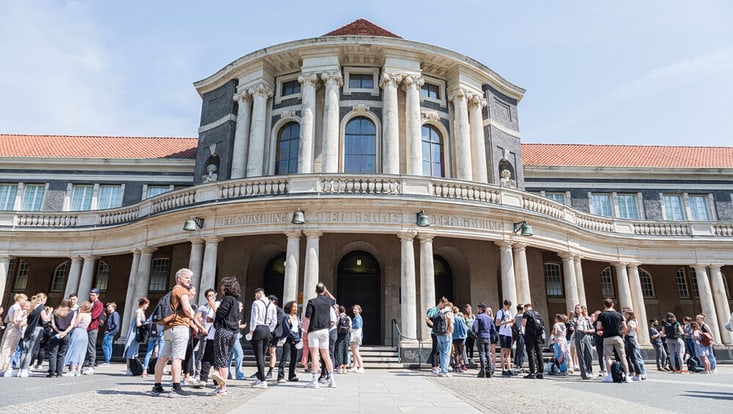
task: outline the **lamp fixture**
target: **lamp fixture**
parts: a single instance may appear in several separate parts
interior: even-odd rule
[[[417,213],[416,225],[420,227],[427,227],[431,225],[430,220],[430,216],[426,214],[425,214],[424,210],[422,210]]]
[[[521,221],[519,222],[513,223],[513,232],[516,233],[521,233],[522,236],[534,236],[531,225],[528,224],[527,221]]]
[[[297,209],[293,214],[293,216],[291,222],[292,224],[296,224],[300,225],[305,223],[305,220],[304,211],[300,209]]]
[[[184,223],[183,230],[186,231],[195,231],[203,228],[204,224],[204,219],[199,217],[191,217],[191,218],[185,221]]]

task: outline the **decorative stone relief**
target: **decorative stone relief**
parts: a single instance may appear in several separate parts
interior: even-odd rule
[[[427,111],[422,114],[424,119],[428,121],[437,122],[439,121],[440,117],[440,115],[435,111]]]
[[[367,105],[363,104],[357,104],[352,107],[352,110],[356,113],[368,113],[370,109],[371,108]]]
[[[322,81],[328,85],[328,84],[333,83],[337,85],[339,87],[343,86],[343,78],[340,72],[323,72],[325,73],[321,73],[320,77]]]

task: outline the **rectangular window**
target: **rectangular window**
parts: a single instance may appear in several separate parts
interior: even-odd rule
[[[146,198],[150,198],[168,192],[172,190],[172,186],[149,185],[147,188],[147,193]]]
[[[546,286],[547,296],[558,297],[564,296],[563,292],[563,288],[561,274],[561,270],[560,265],[553,263],[546,263],[544,266],[545,270],[546,280]]]
[[[13,290],[18,291],[24,291],[26,290],[29,272],[29,264],[24,260],[20,260],[19,263],[16,276],[13,287]]]
[[[594,214],[607,217],[613,217],[613,211],[611,201],[611,195],[603,193],[591,193],[591,213]]]
[[[43,204],[46,186],[45,184],[27,184],[24,190],[22,208],[23,211],[41,211],[43,207]]]
[[[0,184],[0,210],[13,210],[15,204],[15,200],[17,195],[17,184]]]
[[[611,298],[615,297],[615,291],[613,283],[611,270],[610,267],[606,267],[601,273],[601,286],[602,296],[605,298]]]
[[[152,260],[149,286],[149,290],[158,292],[167,290],[168,280],[170,269],[170,259],[166,258],[159,258]]]
[[[428,83],[424,83],[420,91],[420,97],[425,98],[436,100],[440,100],[440,90],[439,86],[432,84]]]
[[[665,219],[667,220],[684,221],[684,213],[683,209],[681,196],[677,194],[663,194],[663,200],[665,212]]]
[[[282,96],[284,97],[289,95],[293,95],[301,93],[301,87],[300,83],[297,79],[292,81],[283,82],[282,87]]]
[[[619,214],[619,218],[632,219],[639,219],[638,205],[636,195],[632,194],[616,194],[616,201],[618,206]]]
[[[120,207],[122,198],[122,185],[100,185],[99,192],[97,209],[106,209]]]
[[[675,282],[678,298],[690,298],[689,291],[687,281],[684,268],[680,268],[676,273],[675,278]]]
[[[564,205],[566,204],[566,194],[562,192],[545,192],[545,197],[549,199]]]
[[[696,270],[694,268],[690,268],[690,278],[692,289],[692,293],[694,298],[699,298],[699,288],[696,274]]]
[[[373,89],[374,85],[373,74],[349,74],[349,89]]]
[[[71,198],[71,211],[81,211],[90,210],[92,202],[93,195],[94,185],[74,185],[73,188]]]
[[[696,221],[710,221],[710,216],[708,208],[707,199],[707,195],[690,195],[688,197],[691,216],[691,220]]]

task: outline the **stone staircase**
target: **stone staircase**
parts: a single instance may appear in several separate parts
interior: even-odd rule
[[[373,346],[367,345],[360,347],[360,353],[366,369],[394,369],[403,368],[403,364],[399,362],[398,352],[396,347],[384,346]]]

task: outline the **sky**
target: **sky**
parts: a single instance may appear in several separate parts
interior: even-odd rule
[[[466,55],[481,62],[527,92],[519,105],[520,130],[523,143],[565,143],[732,146],[733,139],[733,1],[625,0],[601,1],[513,1],[475,0],[455,1],[371,0],[367,2],[303,1],[254,2],[238,1],[124,1],[0,0],[0,133],[25,134],[197,137],[202,102],[192,84],[209,76],[237,58],[271,45],[319,36],[362,17],[406,39],[440,46]]]

